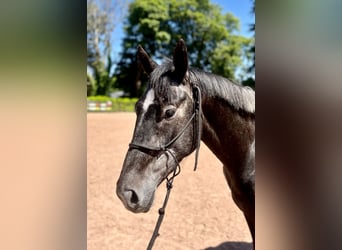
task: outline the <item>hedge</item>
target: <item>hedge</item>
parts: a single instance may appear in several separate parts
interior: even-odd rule
[[[112,98],[105,96],[91,96],[87,98],[88,106],[88,111],[95,112],[99,111],[122,112],[122,111],[127,112],[132,112],[134,111],[135,103],[137,102],[138,98]]]

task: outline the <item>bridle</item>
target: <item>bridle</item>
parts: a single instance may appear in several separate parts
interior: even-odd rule
[[[194,172],[197,168],[198,158],[201,138],[202,124],[202,120],[201,116],[202,112],[201,107],[201,91],[198,84],[192,84],[192,88],[194,103],[193,113],[190,119],[186,123],[178,134],[174,137],[167,143],[163,145],[159,146],[154,146],[144,145],[132,142],[129,145],[129,149],[136,149],[152,156],[158,157],[163,154],[170,154],[176,163],[176,167],[173,172],[171,178],[166,177],[166,183],[167,191],[162,208],[159,209],[159,217],[154,231],[148,246],[147,249],[151,250],[156,239],[159,235],[159,230],[165,213],[165,209],[168,201],[174,178],[179,174],[181,169],[178,161],[176,157],[170,149],[170,146],[175,142],[181,137],[193,121],[195,130],[193,141],[193,146],[191,150],[196,149],[194,168]]]

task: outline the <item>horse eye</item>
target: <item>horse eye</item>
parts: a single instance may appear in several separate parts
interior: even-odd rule
[[[175,109],[169,109],[165,111],[165,118],[168,119],[172,117],[175,113]]]

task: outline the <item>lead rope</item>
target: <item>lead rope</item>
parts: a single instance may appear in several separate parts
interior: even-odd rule
[[[166,149],[167,153],[168,151],[175,161],[177,165],[173,173],[171,178],[166,177],[166,182],[167,192],[164,200],[163,205],[158,211],[159,215],[155,228],[147,248],[147,250],[151,250],[157,237],[159,236],[159,229],[163,220],[165,213],[165,211],[170,194],[171,190],[173,186],[173,181],[176,176],[180,173],[181,169],[179,163],[176,158],[170,150]]]
[[[155,228],[147,248],[147,250],[151,250],[153,246],[155,241],[159,235],[159,230],[165,214],[165,210],[167,205],[171,190],[173,186],[173,181],[176,176],[180,173],[181,169],[180,165],[178,161],[174,155],[167,147],[173,143],[184,132],[188,125],[188,123],[182,132],[177,136],[171,142],[167,144],[167,146],[162,148],[162,150],[169,153],[173,158],[177,165],[173,173],[171,178],[166,177],[166,184],[167,190],[163,205],[158,211],[159,215]],[[199,151],[200,147],[201,135],[202,123],[201,116],[202,112],[201,107],[201,93],[200,89],[197,84],[192,87],[194,91],[195,107],[195,111],[194,115],[196,126],[197,137],[196,144],[196,151],[195,156],[194,171],[196,171],[198,162]],[[130,144],[130,147],[140,147],[140,145]],[[189,122],[194,118],[192,117]]]

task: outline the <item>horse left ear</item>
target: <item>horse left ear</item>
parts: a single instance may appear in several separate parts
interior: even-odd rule
[[[153,61],[148,55],[146,51],[143,49],[141,45],[138,45],[137,52],[137,56],[138,64],[139,62],[142,66],[145,72],[149,75],[150,75],[153,70],[159,65]]]
[[[180,39],[177,44],[173,54],[173,63],[175,68],[175,72],[177,80],[181,82],[183,80],[188,69],[188,58],[187,49],[185,43],[183,39]]]

